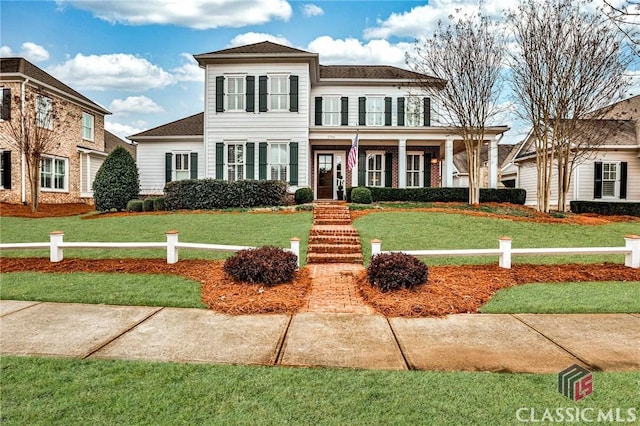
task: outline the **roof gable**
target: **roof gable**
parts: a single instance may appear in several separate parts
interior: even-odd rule
[[[205,55],[209,56],[233,54],[303,54],[307,55],[311,53],[306,51],[279,44],[268,41],[264,41],[262,42],[229,48],[202,54],[197,56]]]

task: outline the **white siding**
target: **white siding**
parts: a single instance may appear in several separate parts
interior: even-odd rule
[[[184,141],[160,142],[148,142],[140,141],[137,148],[137,161],[140,177],[141,194],[145,195],[158,194],[162,194],[165,184],[165,153],[170,152],[179,151],[184,152],[188,151],[198,153],[198,178],[205,178],[205,163],[204,146],[202,142]]]

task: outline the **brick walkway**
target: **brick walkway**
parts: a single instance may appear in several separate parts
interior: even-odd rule
[[[354,276],[364,270],[363,265],[353,264],[318,264],[308,265],[311,275],[312,282],[307,304],[301,312],[336,313],[354,313],[363,314],[374,313],[373,309],[365,304],[359,294],[356,287]]]

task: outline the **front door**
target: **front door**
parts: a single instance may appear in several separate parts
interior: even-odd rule
[[[317,199],[333,199],[333,184],[334,180],[333,165],[333,154],[318,154],[317,159]]]

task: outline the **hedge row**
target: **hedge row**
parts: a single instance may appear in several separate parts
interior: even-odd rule
[[[570,201],[570,208],[573,213],[593,213],[603,215],[621,215],[636,216],[640,217],[640,202],[617,202],[595,201]]]
[[[211,179],[201,179],[197,180],[183,180],[170,182],[164,187],[165,199],[165,210],[172,210],[187,209],[191,210],[200,209],[214,209],[239,208],[265,206],[277,206],[286,204],[287,198],[287,183],[280,181],[267,180],[265,181],[247,180],[230,182]]]
[[[367,187],[371,192],[373,202],[388,201],[429,202],[468,202],[468,188],[448,187],[405,188],[371,187]],[[523,189],[510,188],[496,189],[480,188],[480,202],[491,202],[519,204],[524,205],[526,198],[526,191]],[[351,192],[353,188],[347,188],[347,200],[351,203]]]

